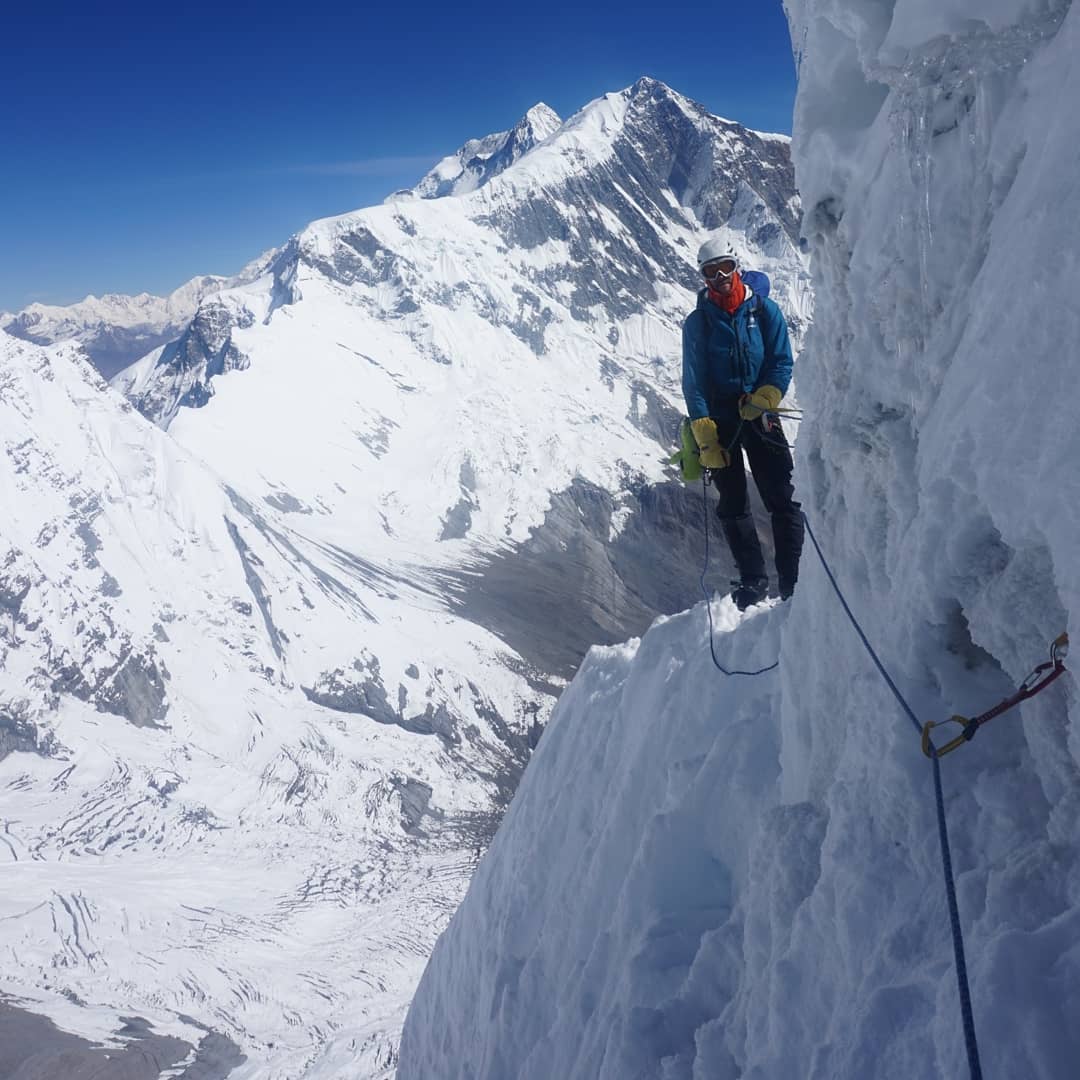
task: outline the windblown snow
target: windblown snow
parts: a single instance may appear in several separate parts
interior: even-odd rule
[[[780,666],[756,678],[724,679],[711,663],[704,605],[655,623],[639,642],[593,650],[558,705],[504,822],[427,969],[405,1024],[399,1078],[751,1080],[955,1077],[968,1074],[941,865],[930,762],[855,634],[809,544],[794,600],[737,615],[728,600],[714,600],[718,654],[733,667]],[[787,0],[800,71],[794,155],[814,273],[816,317],[796,370],[806,417],[798,444],[797,482],[809,520],[848,600],[911,706],[926,721],[980,713],[1013,692],[1080,606],[1078,428],[1066,415],[1080,325],[1080,118],[1080,11],[1067,2]],[[1080,750],[1073,680],[1069,675],[941,761],[983,1076],[1072,1080],[1080,1060]]]

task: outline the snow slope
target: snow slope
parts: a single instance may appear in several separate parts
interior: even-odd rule
[[[40,348],[0,334],[0,495],[6,510],[0,569],[0,851],[7,884],[0,907],[5,964],[0,994],[72,1031],[123,1046],[123,1017],[136,1016],[197,1052],[210,1037],[229,1044],[236,1077],[336,1076],[340,1059],[368,1078],[392,1071],[401,1016],[437,928],[471,873],[473,854],[524,761],[530,724],[547,716],[547,698],[528,685],[526,665],[483,629],[447,613],[415,568],[373,562],[300,533],[272,506],[255,507],[107,388],[75,345]]]
[[[640,643],[593,652],[562,699],[496,839],[430,963],[406,1021],[398,1078],[655,1078],[695,1080],[967,1076],[928,760],[861,646],[809,546],[793,603],[737,616],[727,601],[716,601],[720,657],[744,665],[781,661],[775,673],[727,681],[710,664],[704,608],[656,623]],[[816,319],[800,362],[800,398],[809,415],[799,441],[798,481],[809,516],[853,607],[915,710],[928,720],[985,710],[1016,688],[1079,606],[1077,428],[1056,409],[1076,369],[1070,350],[1080,334],[1080,191],[1076,184],[1080,136],[1080,11],[1067,3],[857,3],[852,0],[788,0],[800,71],[794,152],[815,276]],[[1080,1062],[1080,752],[1073,677],[1068,676],[942,762],[961,912],[984,1076],[1067,1080]]]

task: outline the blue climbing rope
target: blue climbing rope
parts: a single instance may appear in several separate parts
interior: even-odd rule
[[[726,669],[717,656],[715,645],[715,635],[711,600],[706,582],[710,559],[709,509],[707,494],[708,478],[703,476],[702,487],[703,495],[705,551],[703,569],[699,580],[707,611],[709,628],[709,645],[713,663],[725,676],[757,676],[775,669],[779,666],[779,660],[768,666],[752,671]]]
[[[940,772],[940,760],[936,749],[931,741],[930,745],[935,788],[939,835],[949,912],[956,972],[965,1041],[971,1080],[982,1080],[982,1074],[972,1008],[962,931],[956,894],[948,833],[946,812]],[[922,726],[871,645],[845,598],[813,532],[807,516],[802,513],[805,527],[827,576],[843,608],[881,675],[903,710],[922,735]]]
[[[937,808],[939,834],[948,903],[958,990],[961,1007],[963,1027],[971,1080],[982,1080],[982,1074],[968,979],[964,945],[954,881],[945,807],[941,779],[939,755],[931,742],[933,771]]]
[[[912,722],[921,737],[922,725],[906,701],[875,651],[854,615],[843,594],[815,536],[805,512],[802,515],[807,534],[810,538],[828,578],[844,610],[881,675],[903,710]]]

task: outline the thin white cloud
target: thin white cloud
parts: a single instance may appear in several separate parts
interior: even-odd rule
[[[173,188],[197,183],[206,184],[217,184],[263,178],[290,176],[396,177],[403,173],[415,174],[417,180],[440,160],[441,155],[430,154],[392,157],[381,157],[334,162],[272,165],[259,167],[226,169],[214,171],[152,176],[138,186],[145,188]]]
[[[391,175],[405,171],[430,168],[439,159],[434,155],[418,156],[382,157],[339,162],[315,163],[284,167],[280,171],[299,174],[337,176],[382,176]]]

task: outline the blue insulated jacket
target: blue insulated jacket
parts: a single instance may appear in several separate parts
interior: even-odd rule
[[[786,321],[778,305],[766,296],[750,295],[731,316],[707,298],[707,289],[699,293],[697,308],[684,320],[682,386],[689,417],[693,420],[714,414],[710,404],[724,397],[736,397],[765,385],[773,385],[785,394],[791,381],[793,359]]]

